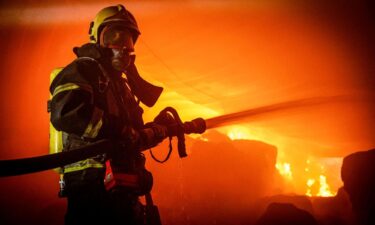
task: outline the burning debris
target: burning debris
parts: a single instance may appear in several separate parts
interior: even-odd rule
[[[336,174],[338,176],[341,163],[337,162],[336,157],[330,168],[329,173],[325,168],[325,159],[314,159],[313,161],[311,156],[310,159],[306,160],[306,164],[304,165],[299,164],[295,166],[289,162],[283,162],[279,159],[275,166],[277,170],[287,185],[284,191],[285,193],[292,192],[296,194],[303,194],[310,197],[316,196],[319,197],[331,197],[336,195],[335,189],[338,189],[342,183],[336,179],[332,179],[330,184],[327,174],[329,174],[331,178]],[[301,181],[306,182],[301,184]],[[301,168],[305,167],[304,170]],[[333,187],[330,185],[333,184]]]

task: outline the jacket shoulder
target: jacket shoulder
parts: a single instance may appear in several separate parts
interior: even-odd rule
[[[89,85],[94,85],[98,83],[99,76],[101,76],[102,72],[100,68],[99,63],[94,59],[87,57],[80,57],[75,60],[59,71],[51,83],[50,88],[51,94],[57,86],[69,83]]]

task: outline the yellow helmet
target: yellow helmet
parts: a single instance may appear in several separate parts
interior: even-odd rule
[[[100,38],[100,34],[102,30],[106,25],[113,24],[120,24],[129,29],[132,33],[133,39],[134,44],[140,34],[137,23],[133,15],[127,10],[126,10],[124,6],[119,4],[119,5],[107,7],[99,11],[94,20],[90,25],[89,33],[90,43],[99,43]]]

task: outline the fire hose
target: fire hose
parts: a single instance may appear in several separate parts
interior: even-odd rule
[[[63,152],[35,157],[10,160],[0,160],[0,177],[20,175],[29,173],[33,173],[56,168],[102,154],[106,153],[110,154],[115,148],[116,143],[112,140],[104,139],[89,144],[83,147],[78,148]],[[182,158],[187,156],[184,135],[194,133],[203,133],[206,129],[204,118],[199,118],[183,123],[175,109],[171,107],[167,107],[157,117],[158,122],[167,125],[169,137],[176,136],[178,140],[178,152],[180,157]]]
[[[156,122],[167,124],[173,124],[167,128],[170,136],[176,136],[178,140],[178,153],[181,158],[186,157],[185,141],[184,134],[201,133],[208,129],[224,126],[242,119],[257,116],[262,114],[294,108],[344,101],[353,100],[353,97],[341,95],[340,96],[318,97],[285,102],[275,104],[256,108],[206,119],[198,118],[188,122],[182,122],[176,110],[171,107],[164,109],[155,119]],[[102,154],[110,152],[115,147],[113,141],[105,139],[86,145],[86,146],[59,153],[35,157],[9,160],[0,160],[0,177],[11,176],[37,172],[56,168]]]

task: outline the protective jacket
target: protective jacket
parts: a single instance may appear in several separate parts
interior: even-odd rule
[[[86,44],[79,48],[75,48],[74,51],[78,58],[63,69],[56,77],[51,84],[50,91],[52,95],[51,106],[51,121],[55,128],[65,132],[67,136],[63,151],[82,146],[99,139],[106,138],[116,140],[121,139],[124,143],[112,158],[113,164],[126,173],[139,173],[139,170],[144,170],[144,158],[141,152],[141,148],[151,147],[153,143],[145,143],[148,138],[143,138],[143,133],[139,131],[145,128],[142,116],[143,110],[127,84],[127,79],[121,72],[115,71],[107,60],[105,49],[100,48],[93,44]],[[94,183],[102,183],[104,178],[105,162],[105,154],[69,165],[64,168],[67,192],[71,189],[84,188]]]

